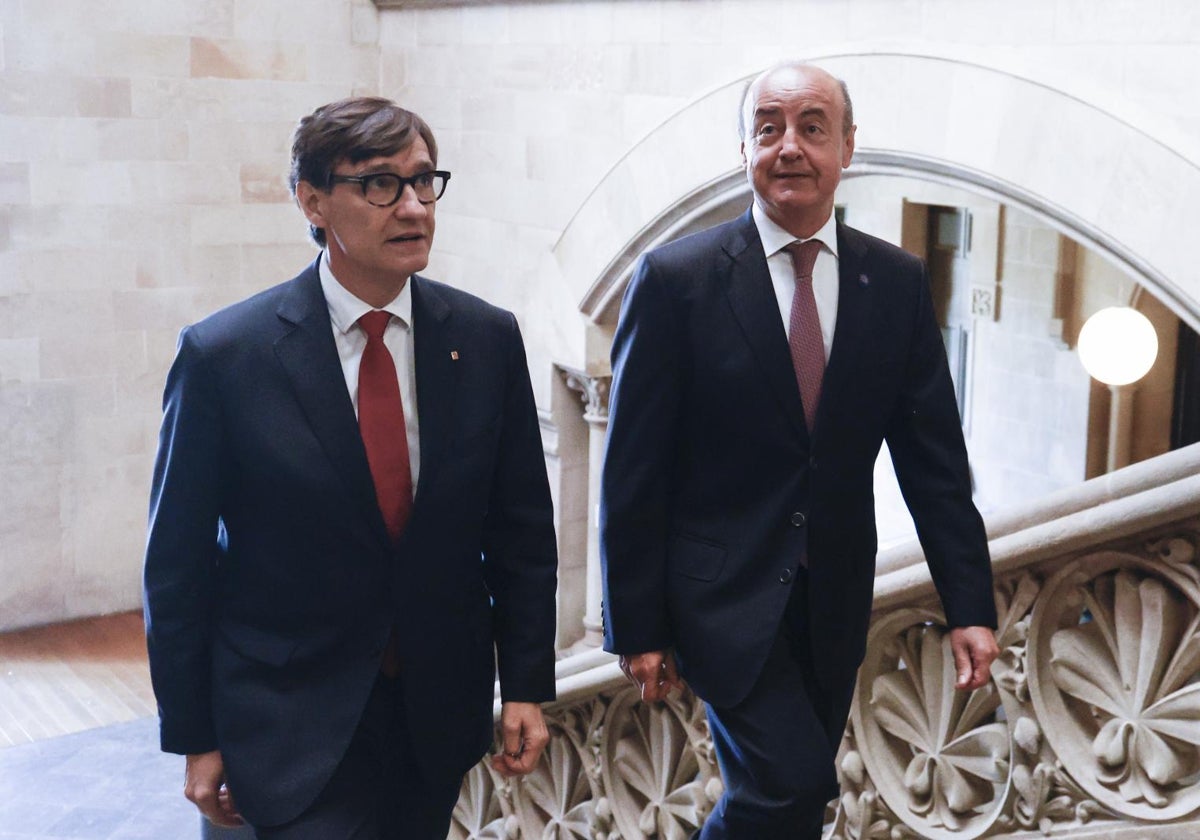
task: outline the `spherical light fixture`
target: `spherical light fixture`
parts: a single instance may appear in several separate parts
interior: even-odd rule
[[[1111,387],[1127,385],[1139,380],[1150,370],[1157,356],[1158,344],[1156,333],[1150,321],[1141,313],[1131,307],[1109,307],[1096,312],[1084,324],[1079,334],[1078,349],[1082,363],[1090,376]]]

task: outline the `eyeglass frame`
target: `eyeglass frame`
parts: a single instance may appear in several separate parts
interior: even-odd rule
[[[378,172],[352,176],[330,174],[329,179],[330,188],[337,183],[354,183],[358,184],[367,203],[375,207],[390,207],[396,204],[402,196],[406,186],[412,186],[419,203],[423,205],[432,205],[443,196],[451,176],[451,172],[444,170],[430,170],[408,177],[401,176],[391,172]],[[376,204],[366,198],[367,179],[382,177],[394,178],[399,182],[395,197],[386,204]],[[417,192],[417,182],[421,179],[432,176],[440,177],[442,182],[441,190],[430,201],[422,200]]]

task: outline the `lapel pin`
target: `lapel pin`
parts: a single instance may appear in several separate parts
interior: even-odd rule
[[[860,274],[858,281],[861,286],[865,287],[869,286],[870,282],[869,277],[865,274]]]
[[[450,355],[451,359],[455,361],[459,360],[459,354],[457,350],[451,350]]]

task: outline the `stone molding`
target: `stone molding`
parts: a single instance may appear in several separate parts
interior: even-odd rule
[[[507,0],[371,0],[378,9],[414,9],[447,8],[469,6],[496,5],[503,4]]]
[[[556,367],[568,388],[579,394],[584,406],[584,419],[591,424],[607,425],[609,392],[612,378],[611,374],[594,375],[578,369],[559,364]]]

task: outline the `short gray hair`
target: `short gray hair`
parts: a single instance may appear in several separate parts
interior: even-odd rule
[[[854,125],[853,110],[853,105],[846,82],[842,78],[834,77],[840,88],[843,98],[844,108],[842,126],[844,137],[849,134]],[[746,138],[745,107],[747,98],[751,88],[755,82],[769,71],[764,72],[747,81],[743,88],[739,103],[737,118],[738,136],[743,142]],[[793,66],[815,66],[802,62],[798,62]],[[781,63],[776,67],[787,66]]]

